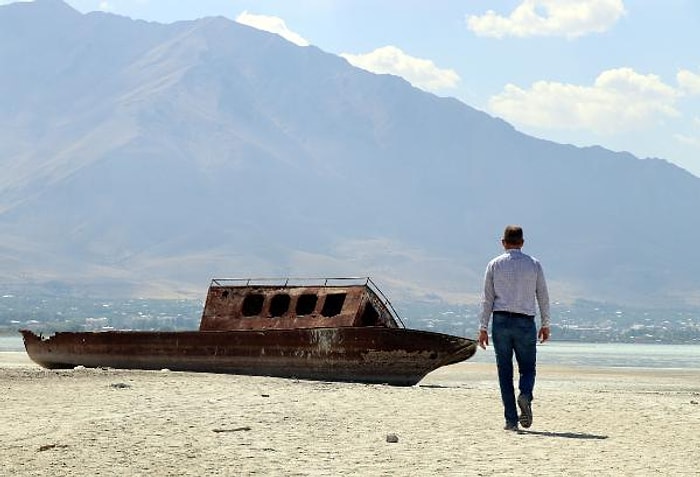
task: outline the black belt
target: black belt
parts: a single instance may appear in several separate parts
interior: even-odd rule
[[[509,317],[517,318],[521,318],[534,319],[534,317],[535,316],[526,314],[507,311],[502,311],[498,310],[500,311],[494,311],[494,313],[498,313]]]

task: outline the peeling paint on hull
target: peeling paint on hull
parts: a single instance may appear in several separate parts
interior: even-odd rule
[[[370,278],[317,278],[312,286],[306,283],[309,279],[285,279],[283,283],[268,283],[279,279],[213,279],[209,288],[198,331],[162,332],[127,331],[85,332],[59,332],[45,339],[29,330],[21,330],[29,358],[46,368],[101,367],[132,369],[155,369],[272,376],[302,379],[412,385],[437,368],[470,358],[476,351],[476,341],[450,335],[406,329],[388,300]]]
[[[269,376],[328,381],[345,381],[409,386],[418,383],[425,375],[439,367],[468,359],[476,352],[476,341],[444,334],[399,328],[373,327],[341,327],[329,328],[175,332],[149,332],[127,331],[58,333],[48,338],[43,338],[28,330],[22,330],[27,352],[31,359],[45,368],[104,367],[131,369],[169,369],[175,371],[188,371]]]

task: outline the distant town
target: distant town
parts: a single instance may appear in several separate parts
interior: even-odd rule
[[[204,302],[198,300],[118,299],[100,299],[85,297],[8,293],[0,297],[0,334],[11,335],[24,328],[48,334],[59,331],[142,330],[190,330],[198,328]],[[552,340],[587,342],[600,342],[700,344],[700,309],[640,310],[592,302],[580,301],[573,304],[552,303]],[[436,302],[422,302],[396,308],[406,327],[471,337],[477,334],[479,309],[478,305],[452,305]]]
[[[552,303],[551,307],[552,329],[552,340],[599,343],[603,342],[689,344],[700,344],[700,309],[652,310],[643,310],[585,301],[580,301],[573,304]],[[402,313],[406,324],[418,328],[466,336],[476,336],[480,311],[479,305],[469,305],[455,306],[431,304],[414,304]]]

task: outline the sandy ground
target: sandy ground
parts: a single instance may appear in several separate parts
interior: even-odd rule
[[[445,367],[428,376],[417,386],[405,388],[376,385],[299,381],[274,378],[153,371],[93,370],[47,371],[31,363],[24,353],[0,353],[0,476],[305,476],[309,475],[408,476],[460,475],[469,476],[609,476],[700,475],[700,370],[623,370],[539,367],[533,427],[518,433],[502,431],[503,421],[494,365],[467,362]],[[387,442],[390,434],[397,436],[399,442]]]

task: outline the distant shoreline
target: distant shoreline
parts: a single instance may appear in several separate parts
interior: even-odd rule
[[[572,340],[551,338],[550,343],[565,344],[577,344],[594,345],[598,344],[607,345],[611,344],[634,345],[657,345],[666,346],[670,345],[675,346],[700,346],[700,340],[688,340],[666,341],[629,341],[609,340],[605,341],[597,340]],[[0,339],[9,339],[16,338],[21,341],[21,335],[18,330],[16,331],[12,331],[0,330]],[[0,351],[3,349],[0,346]]]

